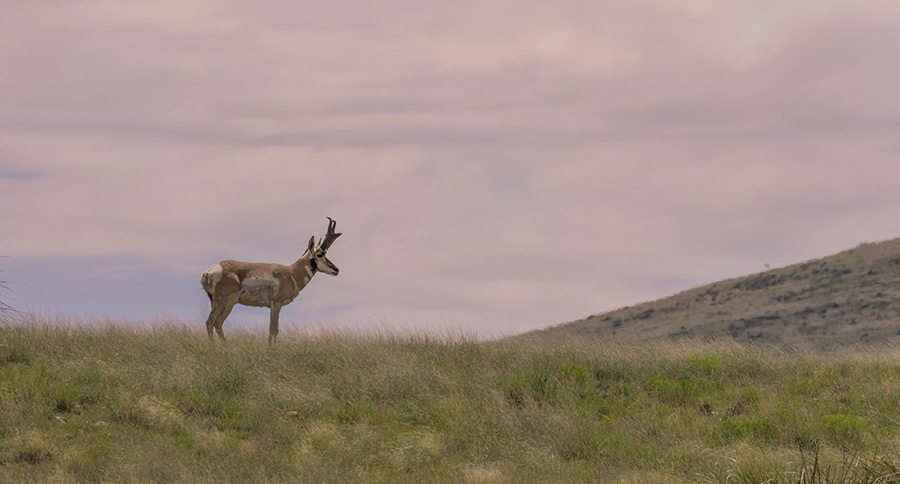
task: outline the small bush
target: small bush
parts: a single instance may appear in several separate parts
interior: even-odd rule
[[[688,406],[700,405],[708,403],[704,397],[712,392],[714,385],[708,380],[704,378],[692,378],[684,377],[672,382],[666,378],[656,378],[651,380],[648,384],[649,389],[654,393],[661,402],[675,405]]]
[[[597,401],[600,397],[598,390],[598,383],[593,374],[582,364],[575,362],[571,362],[555,367],[538,368],[524,374],[505,379],[502,385],[504,394],[511,403],[518,407],[524,407],[529,399],[539,405],[558,405],[567,403],[592,402]]]
[[[778,429],[772,422],[765,418],[761,418],[742,420],[727,418],[721,422],[721,431],[726,440],[734,440],[748,437],[769,442],[773,442],[777,440],[778,436]]]
[[[760,398],[760,393],[759,388],[753,387],[742,388],[739,394],[739,403],[746,406],[755,406],[759,402]]]
[[[866,421],[859,417],[841,414],[825,416],[824,422],[827,435],[835,444],[845,448],[850,448],[859,446],[862,442],[868,427]]]
[[[503,391],[506,397],[515,407],[524,408],[526,404],[526,397],[528,392],[524,378],[518,377],[510,378],[503,382]]]
[[[559,401],[560,391],[559,381],[549,372],[545,370],[543,371],[535,371],[525,375],[525,381],[532,397],[540,404],[552,404]]]
[[[721,374],[723,369],[723,364],[721,358],[715,354],[702,354],[698,355],[693,355],[689,356],[684,360],[687,367],[692,373],[698,373],[707,376],[712,376]]]

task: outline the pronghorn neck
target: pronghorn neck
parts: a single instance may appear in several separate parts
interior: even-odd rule
[[[317,264],[311,252],[307,252],[291,265],[294,278],[298,283],[302,281],[304,287],[318,271]]]

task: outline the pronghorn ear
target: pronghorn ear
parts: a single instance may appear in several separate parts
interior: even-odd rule
[[[307,251],[310,252],[312,252],[314,248],[315,244],[315,236],[313,236],[309,239]]]

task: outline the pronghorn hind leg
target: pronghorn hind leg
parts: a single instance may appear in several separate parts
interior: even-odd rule
[[[206,321],[206,326],[208,335],[211,341],[214,338],[213,333],[215,324],[215,318],[217,311],[217,307],[213,306],[208,317]]]
[[[234,275],[226,275],[216,286],[212,304],[213,310],[207,323],[207,329],[211,338],[213,328],[216,332],[221,340],[225,340],[223,329],[223,325],[233,308],[239,302],[241,290],[240,283]]]
[[[237,293],[231,297],[227,298],[220,309],[220,313],[214,324],[214,328],[220,339],[224,341],[226,340],[223,330],[223,326],[225,321],[230,314],[233,308],[237,303],[240,295]]]
[[[270,309],[269,344],[275,343],[279,330],[279,317],[281,305],[274,302]]]
[[[217,306],[214,298],[211,293],[207,292],[207,295],[210,301],[211,307],[209,315],[206,321],[206,326],[208,335],[211,340],[213,339],[213,334],[215,323],[214,325],[217,312]]]

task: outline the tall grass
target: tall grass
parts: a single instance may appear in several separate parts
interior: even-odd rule
[[[12,482],[88,481],[293,482],[530,482],[900,482],[900,352],[890,349],[853,353],[786,355],[728,344],[619,346],[599,344],[544,346],[535,343],[438,340],[420,336],[311,335],[286,337],[271,349],[260,336],[238,335],[225,344],[212,344],[200,333],[177,328],[135,331],[120,327],[68,328],[6,324],[0,328],[0,480]]]

